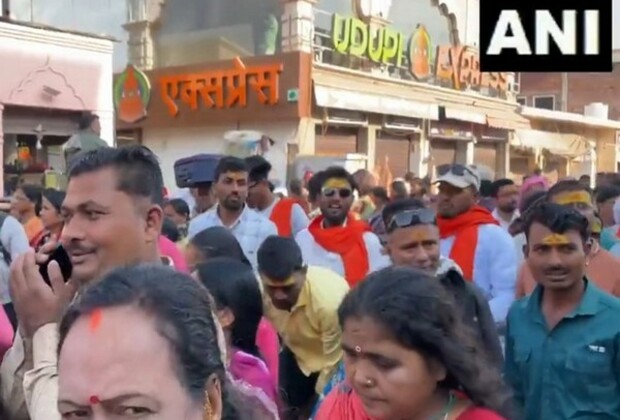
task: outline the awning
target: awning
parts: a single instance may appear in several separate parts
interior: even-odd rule
[[[431,103],[418,102],[393,96],[364,93],[356,91],[320,85],[315,83],[314,88],[314,92],[316,104],[321,107],[367,112],[413,118],[433,120],[439,120],[439,106]]]
[[[545,149],[553,154],[568,157],[575,157],[587,154],[590,150],[590,145],[587,139],[580,135],[574,134],[566,134],[556,133],[538,130],[525,129],[516,130],[511,145],[519,147],[525,147],[533,149]]]
[[[445,113],[447,118],[452,119],[484,125],[488,124],[487,123],[487,117],[485,113],[477,111],[473,108],[469,109],[449,106],[445,106]]]

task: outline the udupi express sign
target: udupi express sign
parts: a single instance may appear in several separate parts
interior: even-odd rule
[[[441,45],[434,49],[429,33],[423,25],[419,25],[410,37],[388,27],[372,30],[370,26],[361,19],[334,14],[331,39],[335,50],[341,53],[368,59],[374,63],[392,65],[402,68],[406,66],[416,80],[427,81],[434,78],[437,84],[447,84],[455,89],[472,89],[489,88],[501,95],[505,95],[508,88],[507,73],[480,73],[479,52],[473,47],[458,45]]]

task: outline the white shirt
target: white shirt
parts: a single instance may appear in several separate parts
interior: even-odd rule
[[[342,257],[338,254],[330,252],[326,250],[316,242],[314,238],[307,228],[296,234],[295,239],[301,250],[304,261],[307,265],[319,266],[330,269],[345,278],[345,269]],[[391,264],[389,257],[383,254],[383,248],[378,237],[373,232],[364,232],[363,239],[368,253],[369,269],[369,273],[385,268]]]
[[[519,211],[517,210],[514,211],[510,221],[506,222],[499,213],[497,209],[495,209],[492,213],[492,215],[499,223],[502,228],[506,231],[508,231],[511,225],[520,215]]]
[[[245,255],[256,270],[257,267],[257,252],[260,246],[267,237],[278,234],[277,229],[275,224],[255,211],[246,206],[237,220],[229,226],[225,226],[222,222],[218,214],[219,205],[197,216],[190,221],[188,232],[188,239],[192,238],[201,231],[214,226],[223,226],[229,228],[238,241]]]
[[[292,232],[293,238],[302,230],[308,227],[309,223],[309,219],[302,207],[298,204],[294,203],[292,207],[291,214],[291,220],[290,220]],[[272,203],[272,204],[263,210],[258,212],[268,219],[270,219],[273,210],[276,205],[280,200],[280,198],[276,198]]]

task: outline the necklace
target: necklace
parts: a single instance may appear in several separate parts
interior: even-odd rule
[[[451,392],[450,391],[448,400],[444,407],[440,413],[430,418],[429,420],[448,420],[448,418],[453,408],[456,403],[456,399],[453,392]]]

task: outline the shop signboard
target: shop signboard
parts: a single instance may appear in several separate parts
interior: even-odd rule
[[[345,17],[334,13],[331,38],[334,49],[340,53],[367,59],[374,63],[392,65],[399,68],[406,68],[416,80],[432,82],[436,84],[445,85],[457,90],[479,90],[486,88],[504,97],[508,89],[508,77],[506,73],[484,73],[480,71],[480,55],[477,49],[469,46],[446,44],[435,47],[425,25],[419,25],[409,37],[387,26],[374,30],[371,25],[356,17]]]
[[[197,73],[183,73],[162,75],[158,80],[162,101],[166,104],[169,115],[175,118],[180,112],[181,104],[190,111],[196,111],[200,109],[214,109],[247,108],[251,91],[255,99],[261,105],[275,105],[279,103],[279,81],[283,68],[283,64],[276,62],[247,66],[238,56],[229,68],[209,70]]]

